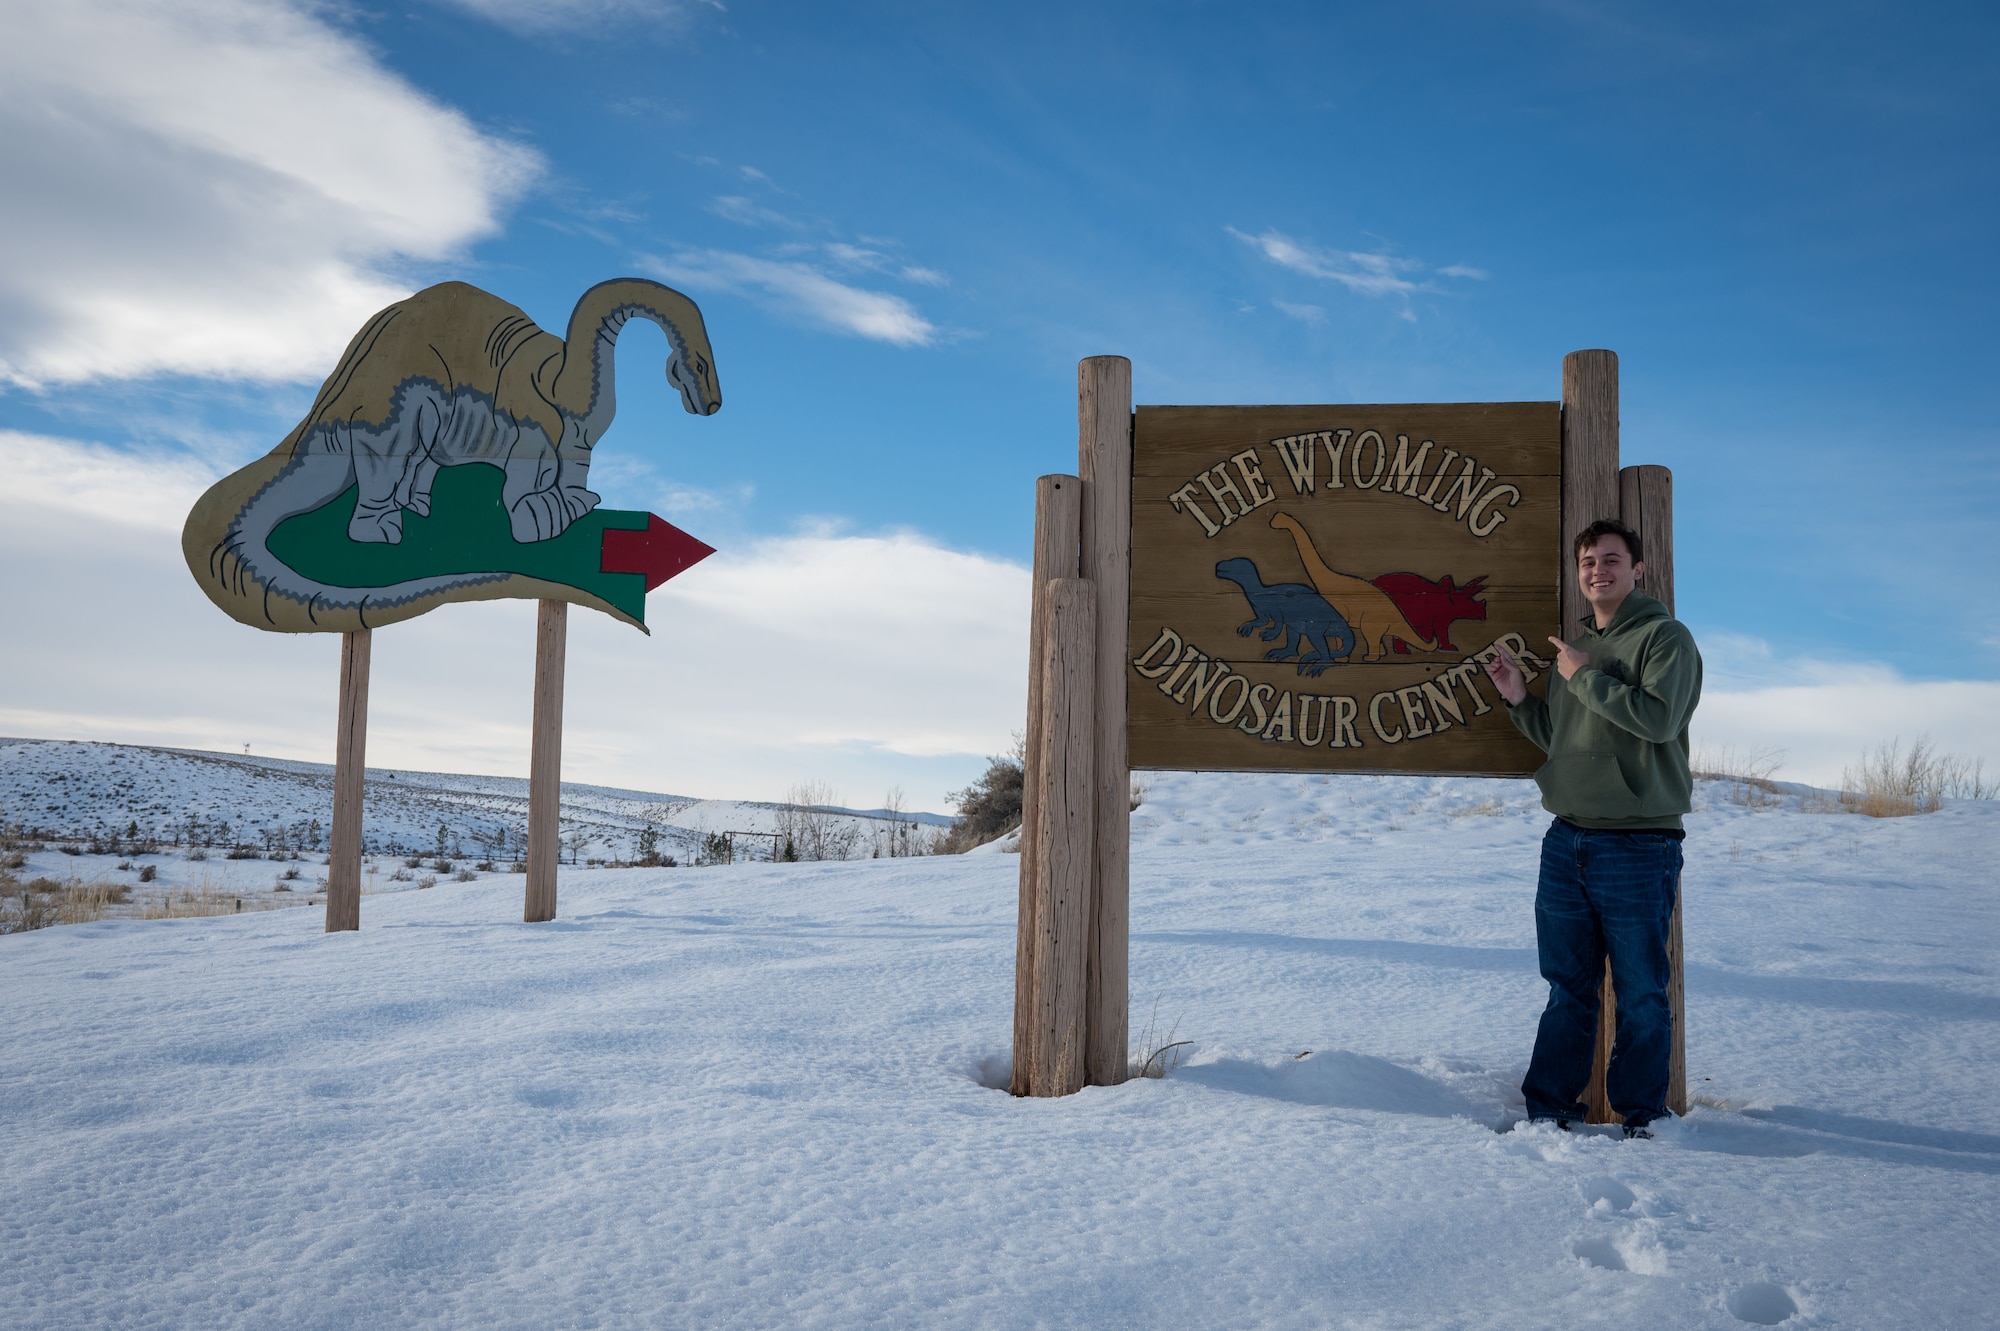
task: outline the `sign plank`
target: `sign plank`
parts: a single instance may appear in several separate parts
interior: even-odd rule
[[[1542,755],[1513,729],[1480,664],[1505,643],[1535,673],[1545,666],[1560,611],[1561,406],[1539,403],[1138,408],[1135,415],[1128,691],[1133,768],[1383,771],[1516,776],[1533,773]]]

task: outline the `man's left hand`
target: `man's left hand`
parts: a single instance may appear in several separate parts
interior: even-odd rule
[[[1565,681],[1570,680],[1578,670],[1589,664],[1589,658],[1585,653],[1571,646],[1559,638],[1551,635],[1548,640],[1556,648],[1555,668]]]

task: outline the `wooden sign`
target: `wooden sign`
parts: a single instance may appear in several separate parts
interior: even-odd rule
[[[1541,766],[1543,755],[1514,729],[1482,666],[1505,644],[1536,679],[1549,663],[1548,635],[1558,632],[1561,572],[1561,404],[1549,403],[1137,408],[1134,424],[1130,616],[1127,673],[1132,768],[1367,771],[1520,776]]]
[[[690,414],[710,415],[722,405],[708,339],[698,307],[677,291],[643,279],[619,279],[595,285],[578,300],[564,340],[540,329],[517,307],[463,282],[435,285],[379,312],[356,334],[303,421],[268,455],[221,480],[198,500],[183,529],[184,557],[203,590],[224,612],[252,627],[283,632],[357,632],[414,617],[449,602],[503,598],[554,600],[588,605],[643,629],[645,592],[714,551],[651,513],[603,509],[587,483],[592,450],[614,418],[613,351],[620,328],[635,316],[659,324],[673,349],[666,371]]]

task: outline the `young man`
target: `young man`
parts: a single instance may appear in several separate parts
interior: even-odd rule
[[[1582,619],[1576,646],[1551,636],[1557,656],[1542,699],[1527,692],[1520,663],[1506,653],[1486,667],[1518,729],[1549,755],[1535,777],[1554,820],[1544,838],[1535,911],[1541,973],[1551,986],[1523,1089],[1530,1121],[1554,1121],[1566,1129],[1587,1112],[1579,1098],[1587,1086],[1594,1056],[1601,982],[1608,954],[1616,993],[1616,1035],[1605,1086],[1611,1107],[1624,1117],[1626,1136],[1651,1136],[1645,1125],[1666,1115],[1672,1037],[1667,940],[1682,864],[1682,815],[1691,810],[1688,721],[1699,699],[1703,667],[1692,636],[1659,601],[1634,590],[1644,568],[1638,537],[1621,523],[1606,520],[1588,526],[1576,539],[1577,576],[1592,613]]]

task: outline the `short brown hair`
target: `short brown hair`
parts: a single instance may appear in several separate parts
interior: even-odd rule
[[[1601,519],[1592,523],[1579,532],[1573,544],[1573,557],[1579,559],[1583,553],[1595,546],[1604,536],[1617,536],[1623,541],[1634,564],[1643,563],[1643,557],[1639,536],[1629,527],[1616,519]]]

